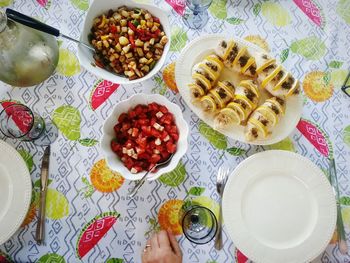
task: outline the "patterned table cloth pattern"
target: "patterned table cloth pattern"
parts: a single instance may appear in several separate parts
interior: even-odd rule
[[[184,262],[250,262],[243,254],[236,250],[231,239],[224,232],[224,250],[216,251],[211,243],[201,246],[189,243],[182,234],[182,230],[177,221],[178,213],[185,202],[192,202],[208,206],[216,213],[218,196],[215,190],[215,178],[218,167],[224,163],[236,165],[248,156],[267,149],[282,149],[296,152],[310,159],[326,172],[328,165],[327,157],[335,156],[340,184],[342,210],[348,241],[350,237],[350,101],[340,89],[350,65],[350,0],[237,1],[214,0],[209,10],[210,18],[204,29],[197,31],[186,28],[182,22],[184,7],[182,0],[137,0],[142,2],[155,4],[168,12],[172,31],[171,50],[166,63],[175,61],[183,47],[191,40],[203,34],[224,33],[242,37],[259,45],[281,59],[283,65],[302,81],[304,101],[303,118],[290,136],[277,144],[266,147],[252,146],[231,140],[213,130],[195,116],[185,104],[180,95],[166,87],[160,72],[151,79],[139,84],[123,86],[100,79],[81,68],[76,57],[76,46],[72,42],[60,41],[60,58],[56,73],[43,83],[35,87],[22,89],[0,84],[0,108],[12,101],[20,101],[45,117],[53,119],[60,131],[60,136],[53,145],[48,196],[46,227],[46,245],[38,246],[34,240],[36,221],[40,164],[44,149],[31,144],[8,140],[26,160],[34,184],[33,196],[29,212],[23,225],[13,237],[0,247],[0,262],[140,262],[140,254],[151,231],[161,228],[170,229],[177,234],[184,254]],[[108,168],[97,143],[101,136],[103,122],[111,111],[115,103],[139,92],[162,94],[180,106],[190,127],[189,150],[175,170],[144,186],[135,199],[130,199],[125,196],[133,184]],[[85,13],[89,6],[89,0],[0,0],[0,7],[10,7],[49,23],[72,37],[79,38]],[[341,255],[334,238],[324,253],[317,258],[314,262],[350,262],[350,255]]]

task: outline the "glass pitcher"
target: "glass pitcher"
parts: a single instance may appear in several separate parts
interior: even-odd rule
[[[59,54],[57,40],[52,36],[20,24],[8,19],[5,13],[0,9],[0,81],[2,81],[13,86],[22,87],[26,87],[36,85],[42,82],[52,75],[58,63]]]

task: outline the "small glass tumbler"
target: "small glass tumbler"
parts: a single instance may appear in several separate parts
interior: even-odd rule
[[[30,108],[22,104],[16,104],[11,104],[3,109],[0,114],[0,131],[7,137],[24,141],[33,141],[37,139],[44,133],[45,129],[45,123],[42,117],[37,114],[32,112]]]
[[[186,0],[186,5],[188,8],[185,12],[184,16],[183,17],[183,21],[186,26],[192,29],[200,29],[204,27],[207,23],[209,19],[208,11],[207,10],[211,4],[213,0]]]
[[[192,242],[196,244],[205,244],[211,241],[214,237],[217,231],[217,220],[215,216],[212,211],[205,207],[199,206],[192,206],[184,215],[182,221],[182,226],[183,232],[187,239]]]

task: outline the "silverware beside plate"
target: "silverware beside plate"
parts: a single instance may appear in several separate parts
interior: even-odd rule
[[[335,161],[334,158],[330,158],[329,171],[329,180],[334,190],[336,198],[337,210],[337,222],[336,229],[338,236],[338,241],[339,249],[342,254],[347,254],[348,252],[348,248],[346,240],[346,236],[344,228],[344,224],[343,222],[340,203],[340,199],[339,186],[338,179],[336,171]]]
[[[45,234],[45,219],[46,203],[46,199],[48,180],[49,174],[50,152],[50,146],[51,145],[47,146],[44,152],[42,163],[41,171],[40,184],[41,182],[40,189],[40,198],[38,215],[38,219],[35,239],[39,245],[43,243]]]

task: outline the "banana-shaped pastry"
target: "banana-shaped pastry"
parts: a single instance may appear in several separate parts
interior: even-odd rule
[[[277,64],[275,59],[269,57],[268,55],[260,53],[256,57],[257,71],[256,69],[258,80],[261,84],[261,87],[266,89],[271,95],[276,96],[284,96],[288,97],[292,95],[300,93],[300,86],[299,81],[294,78],[291,73],[285,70],[282,66]]]
[[[208,56],[202,61],[194,66],[192,72],[192,76],[194,83],[189,84],[190,91],[192,98],[196,99],[205,95],[216,83],[219,77],[224,66],[219,57],[213,54]]]
[[[246,120],[250,114],[257,106],[259,101],[259,97],[260,97],[258,88],[255,82],[251,80],[242,80],[236,89],[236,91],[233,99],[227,104],[225,108],[222,108],[218,114],[215,119],[215,125],[221,127],[233,124],[245,124]]]
[[[286,103],[284,97],[273,97],[268,99],[252,113],[248,120],[248,124],[246,128],[245,136],[248,141],[252,141],[260,139],[264,139],[270,135],[277,124],[280,118],[284,115]]]
[[[216,54],[223,60],[226,67],[231,68],[235,71],[243,74],[249,76],[254,76],[256,72],[256,66],[255,59],[249,52],[246,46],[244,46],[232,40],[228,41],[222,40],[219,44],[215,50]]]
[[[213,113],[217,110],[219,110],[225,107],[228,102],[232,100],[235,94],[235,88],[233,84],[231,82],[227,81],[219,81],[216,86],[209,91],[207,95],[203,96],[200,100],[201,105],[202,109],[206,112]]]

